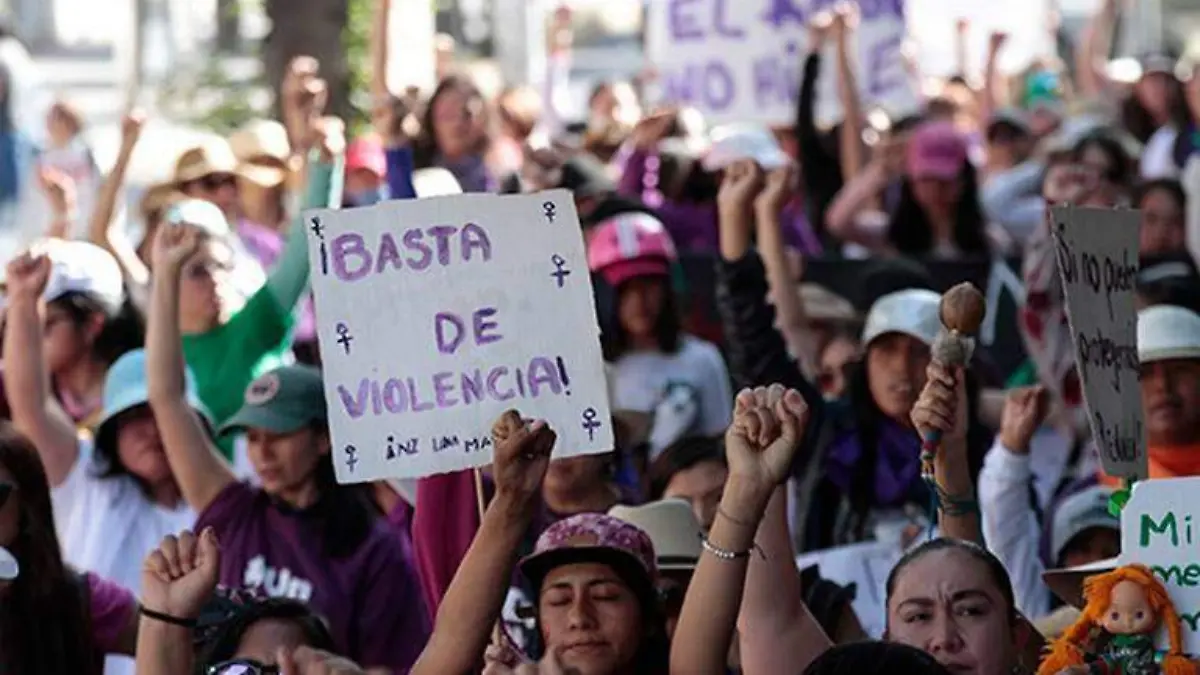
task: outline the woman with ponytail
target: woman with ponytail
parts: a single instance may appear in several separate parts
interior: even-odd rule
[[[1084,585],[1085,606],[1079,618],[1050,648],[1038,671],[1038,675],[1057,675],[1062,672],[1125,673],[1132,675],[1159,673],[1166,675],[1196,675],[1198,667],[1183,654],[1180,620],[1164,586],[1145,565],[1134,564],[1124,566],[1107,573],[1088,578]],[[1155,649],[1155,633],[1160,626],[1166,630],[1169,640],[1169,651],[1163,655]]]

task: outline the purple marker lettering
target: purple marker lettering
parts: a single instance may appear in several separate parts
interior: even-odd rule
[[[383,272],[386,264],[390,264],[395,269],[401,269],[401,259],[397,245],[391,233],[386,232],[381,235],[380,245],[376,255],[375,271],[377,274]]]
[[[672,39],[677,42],[703,40],[704,33],[698,22],[693,9],[686,6],[696,4],[698,0],[670,0],[668,11],[671,34]]]
[[[697,70],[693,64],[689,64],[676,71],[668,70],[661,73],[664,99],[672,102],[690,104],[696,100],[695,85]]]
[[[490,333],[486,331],[493,331],[498,328],[498,322],[489,319],[497,314],[496,308],[488,307],[476,311],[473,316],[473,322],[475,342],[478,345],[490,344],[502,340],[502,336],[498,332]]]
[[[370,388],[370,381],[366,378],[362,378],[359,383],[357,393],[352,395],[343,385],[338,385],[338,394],[347,413],[351,418],[356,419],[361,418],[366,411]]]
[[[528,371],[531,398],[539,396],[542,387],[547,384],[555,395],[562,393],[563,385],[559,378],[559,374],[553,362],[545,357],[535,357],[529,362]]]
[[[726,64],[713,59],[705,68],[705,82],[704,86],[705,100],[708,107],[716,111],[721,111],[727,109],[735,98],[735,81]]]
[[[382,400],[381,390],[378,381],[372,381],[371,386],[371,401],[373,413],[377,416],[382,414],[384,408]]]
[[[905,75],[902,70],[891,66],[901,62],[901,56],[902,40],[900,36],[895,36],[874,45],[870,48],[867,61],[868,87],[869,95],[873,98],[881,97],[905,84]]]
[[[714,11],[714,26],[717,33],[726,38],[741,39],[745,38],[745,32],[741,27],[727,25],[728,18],[726,10],[727,0],[715,0]]]
[[[453,354],[461,344],[464,338],[465,325],[461,318],[450,312],[440,312],[434,316],[435,328],[435,336],[439,352],[445,354]],[[452,335],[448,337],[446,331],[448,326],[454,331]]]
[[[491,256],[491,243],[485,230],[480,226],[474,223],[468,223],[463,226],[461,234],[462,257],[465,262],[469,262],[472,258],[472,251],[478,248],[484,262],[489,261]]]
[[[403,413],[407,408],[407,400],[402,382],[395,378],[389,378],[386,382],[383,389],[383,400],[385,408],[391,413],[396,414]]]
[[[414,270],[419,271],[426,269],[430,264],[432,260],[432,250],[423,240],[423,232],[418,229],[411,229],[406,231],[403,237],[403,241],[405,246],[410,252],[415,251],[420,255],[415,259],[408,256],[407,261],[410,268]]]
[[[804,25],[807,23],[804,12],[801,8],[796,5],[793,0],[770,0],[769,6],[762,18],[765,22],[770,24],[777,29],[781,28],[786,22],[794,22],[800,25]]]
[[[514,368],[516,376],[515,378],[518,391],[521,397],[523,398],[527,396],[525,385],[524,374],[520,368]]]
[[[452,384],[449,380],[454,374],[450,372],[440,372],[433,375],[433,382],[435,399],[437,407],[442,408],[447,408],[456,405],[458,402],[453,396],[454,389]]]
[[[437,257],[438,262],[444,266],[449,264],[450,258],[450,249],[449,238],[456,233],[456,228],[444,225],[431,227],[427,231],[428,235],[434,237],[436,241]]]
[[[761,107],[776,103],[779,95],[778,82],[779,66],[777,58],[773,56],[768,56],[754,61],[752,67],[752,79],[754,83],[755,101]]]
[[[461,381],[463,401],[463,405],[469,405],[473,403],[484,399],[485,390],[481,370],[477,369],[470,373],[463,373]]]
[[[343,281],[356,281],[364,277],[370,272],[372,265],[372,258],[361,235],[354,233],[344,233],[334,238],[332,242],[333,265],[336,276]]]
[[[435,407],[433,403],[429,402],[422,402],[418,400],[415,378],[406,378],[410,404],[410,409],[415,413],[431,410]]]
[[[486,379],[486,383],[488,394],[493,398],[499,401],[506,401],[512,399],[515,395],[511,387],[502,391],[498,388],[500,379],[509,373],[508,368],[502,366],[498,366],[489,371]]]

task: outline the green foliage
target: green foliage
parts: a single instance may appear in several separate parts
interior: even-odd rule
[[[348,18],[342,36],[349,76],[349,83],[354,113],[353,118],[345,121],[351,138],[369,130],[370,90],[370,67],[369,40],[373,15],[374,0],[348,0],[347,12]]]
[[[236,81],[227,71],[220,57],[214,56],[208,60],[194,72],[178,73],[163,85],[159,92],[159,107],[172,118],[206,128],[218,134],[227,135],[253,119],[269,116],[269,105],[270,97],[261,78],[247,81]]]

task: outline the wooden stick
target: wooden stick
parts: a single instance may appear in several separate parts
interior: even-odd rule
[[[480,468],[476,467],[473,470],[475,493],[480,525],[482,528],[488,501],[485,493],[482,472]],[[505,644],[507,637],[502,625],[503,619],[502,615],[493,626],[492,637],[493,644]]]

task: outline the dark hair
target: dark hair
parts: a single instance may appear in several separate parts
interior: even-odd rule
[[[417,169],[433,167],[440,153],[434,128],[434,107],[440,97],[452,92],[458,92],[470,101],[474,100],[484,105],[485,100],[475,83],[468,76],[453,74],[442,79],[429,99],[421,116],[421,131],[413,143],[414,164]],[[481,156],[486,152],[491,140],[484,135],[472,152]],[[482,113],[486,115],[486,106]]]
[[[834,646],[824,652],[803,671],[803,675],[889,675],[902,672],[906,675],[950,675],[950,671],[931,656],[922,650],[904,644],[875,641],[865,641]]]
[[[885,605],[889,604],[899,577],[907,567],[929,554],[944,550],[956,550],[965,553],[982,564],[986,568],[990,581],[995,584],[1006,604],[1005,610],[1011,622],[1016,622],[1019,618],[1015,603],[1015,596],[1010,577],[1003,563],[991,553],[975,543],[948,537],[940,537],[925,542],[907,552],[896,564],[889,573],[885,586]]]
[[[915,257],[922,257],[931,254],[934,244],[933,231],[925,212],[916,200],[912,183],[906,176],[902,181],[899,201],[889,223],[887,236],[891,244],[902,254]],[[960,175],[962,188],[954,217],[953,239],[957,247],[964,253],[971,256],[987,256],[991,249],[985,234],[986,221],[979,199],[979,188],[976,170],[970,161],[965,160]]]
[[[1122,124],[1127,131],[1141,143],[1145,144],[1160,126],[1138,99],[1136,88],[1121,103],[1120,115]],[[1180,129],[1187,129],[1191,122],[1191,116],[1188,109],[1183,84],[1171,73],[1155,73],[1169,79],[1170,83],[1168,90],[1168,124]]]
[[[873,506],[875,478],[882,425],[887,418],[875,402],[870,391],[865,355],[862,360],[848,364],[846,388],[856,435],[861,449],[861,457],[855,465],[847,497],[852,515],[852,525],[857,539],[864,537],[869,513]],[[979,420],[979,384],[971,368],[965,370],[968,406],[968,430],[967,434],[968,468],[973,482],[981,469],[984,457],[992,442],[993,436]]]
[[[674,353],[680,348],[682,325],[676,299],[669,278],[663,278],[663,305],[654,329],[659,349],[666,353]],[[610,330],[602,332],[601,339],[602,350],[605,360],[611,363],[621,358],[630,348],[629,337],[621,323],[619,315],[620,296],[626,284],[621,284],[615,290],[611,321],[607,322]]]
[[[334,559],[341,559],[353,555],[372,532],[378,512],[367,492],[366,484],[341,484],[337,482],[331,454],[318,460],[315,477],[320,496],[319,502],[307,511],[315,518],[315,522],[321,529],[322,553]],[[325,422],[316,422],[312,428],[316,435],[328,438],[329,432]]]
[[[703,462],[717,462],[723,466],[726,465],[723,440],[722,436],[687,436],[669,445],[655,461],[650,471],[650,500],[660,500],[672,477],[679,472],[689,469]]]
[[[1163,192],[1177,204],[1181,210],[1186,211],[1187,203],[1187,195],[1180,181],[1172,178],[1159,178],[1140,182],[1134,186],[1132,202],[1135,208],[1140,207],[1141,202],[1152,193],[1159,191]]]
[[[93,354],[104,366],[109,366],[126,353],[143,346],[145,334],[143,317],[130,300],[126,299],[116,315],[106,317],[105,322],[92,347]],[[77,327],[81,326],[97,313],[106,314],[105,309],[99,301],[89,294],[74,291],[66,293],[53,300],[50,304],[63,310]]]
[[[7,547],[20,563],[22,572],[12,585],[0,608],[0,673],[98,673],[91,639],[83,589],[86,581],[72,572],[64,563],[55,526],[48,480],[34,445],[7,421],[0,421],[0,462],[11,474],[17,490],[15,497],[20,509],[16,539]]]
[[[334,641],[325,622],[304,604],[290,599],[271,598],[251,601],[243,605],[218,627],[208,640],[196,645],[195,675],[205,675],[211,666],[233,659],[244,634],[256,623],[267,620],[286,621],[294,624],[301,630],[306,646],[325,651],[336,652]]]
[[[857,586],[853,583],[844,586],[820,576],[819,566],[811,565],[801,570],[801,584],[805,604],[809,609],[813,617],[836,645],[839,641],[838,629],[846,610],[853,611],[852,605],[857,593]]]
[[[1083,156],[1087,149],[1094,147],[1101,151],[1108,159],[1112,165],[1104,175],[1104,179],[1119,186],[1128,187],[1133,184],[1137,171],[1134,159],[1123,144],[1109,132],[1102,129],[1091,132],[1078,141],[1074,146],[1071,153],[1073,158],[1076,162],[1081,161]]]

